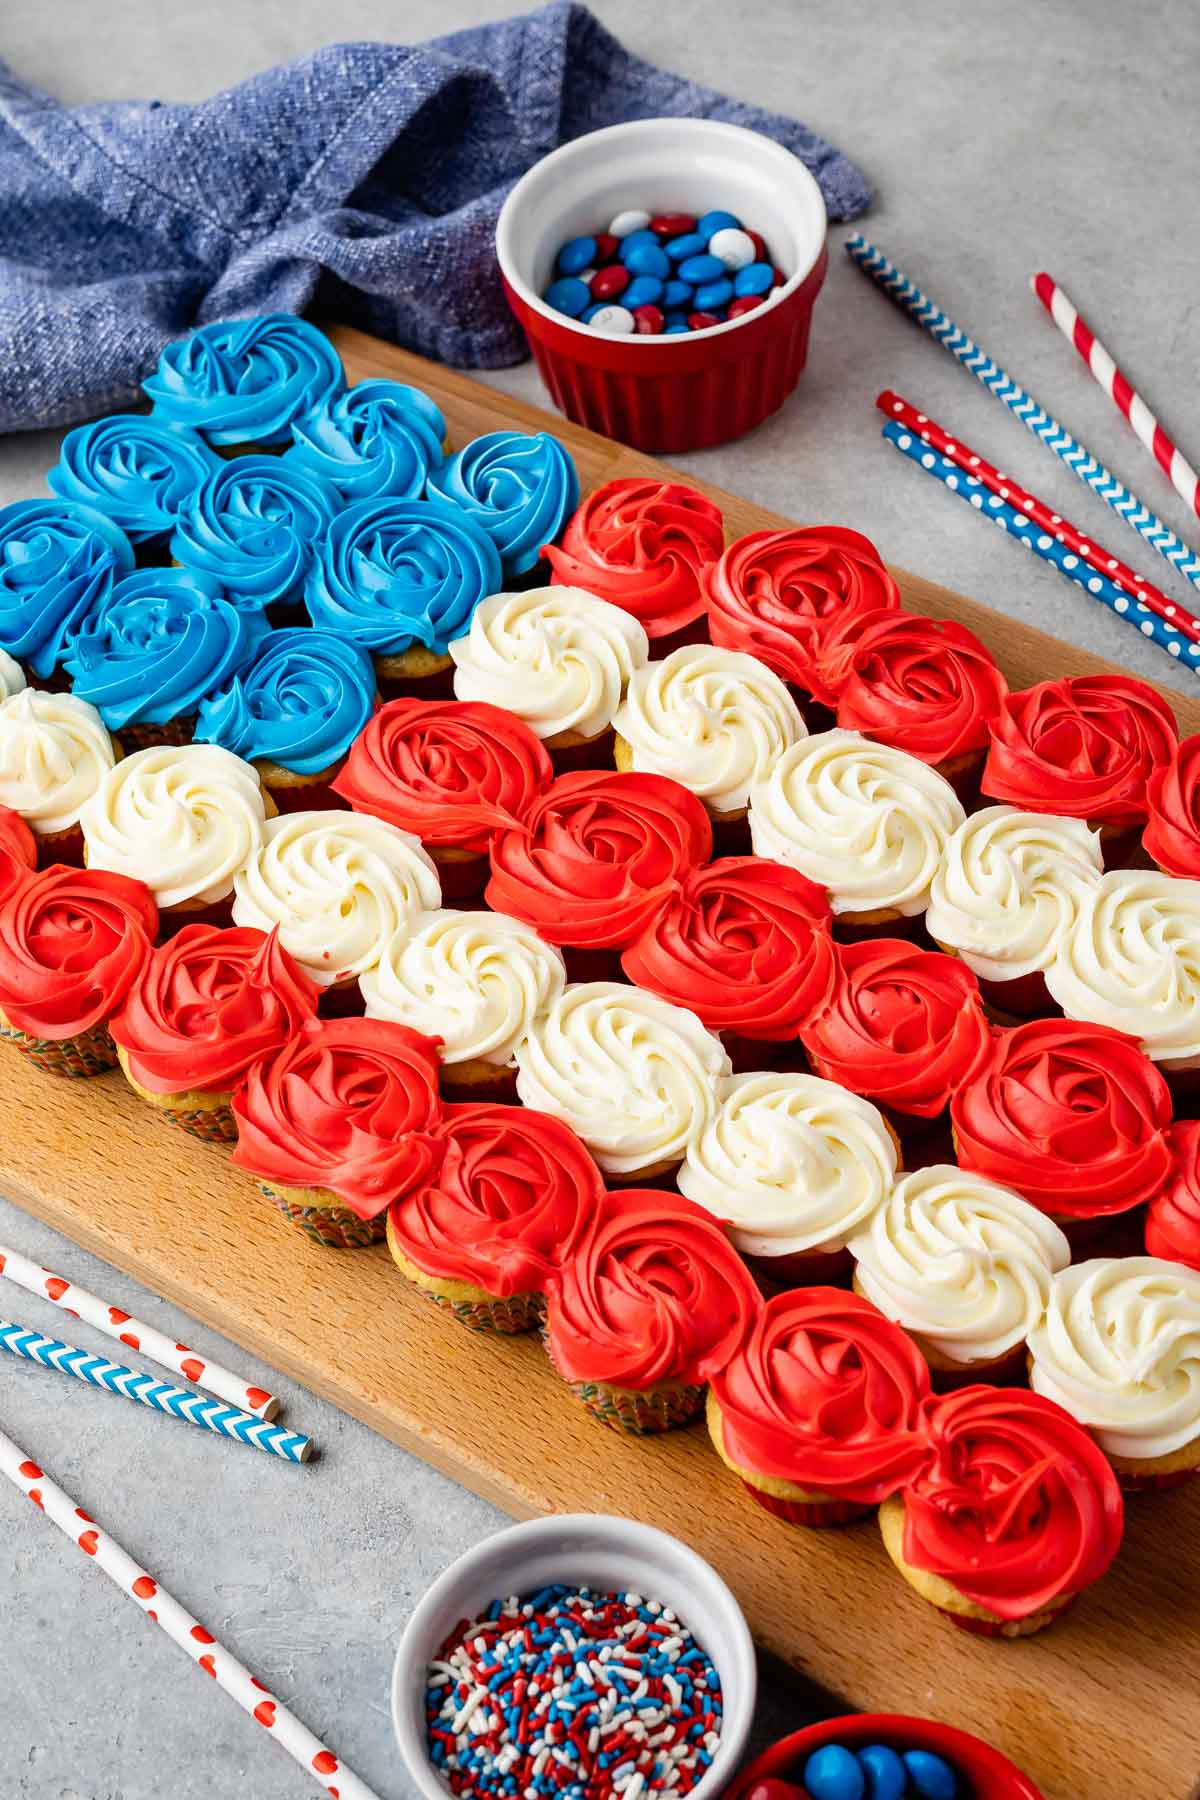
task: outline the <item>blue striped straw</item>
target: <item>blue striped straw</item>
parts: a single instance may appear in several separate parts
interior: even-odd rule
[[[229,1437],[292,1463],[306,1463],[312,1451],[312,1441],[196,1391],[177,1387],[5,1320],[0,1320],[0,1349],[164,1413],[211,1432]]]
[[[990,492],[979,478],[968,474],[895,420],[886,421],[881,434],[891,445],[1045,561],[1054,565],[1065,577],[1137,629],[1195,675],[1199,673],[1195,659],[1200,657],[1200,645],[1187,639],[1177,628],[1128,594],[1001,497]]]
[[[876,247],[857,232],[845,243],[848,254],[890,297],[973,374],[1123,520],[1196,587],[1200,589],[1200,557],[1051,416]]]

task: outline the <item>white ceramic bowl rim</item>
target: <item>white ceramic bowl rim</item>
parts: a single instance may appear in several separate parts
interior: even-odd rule
[[[801,161],[777,141],[738,125],[708,119],[666,118],[626,122],[575,138],[544,157],[521,177],[502,206],[496,229],[497,258],[505,278],[524,303],[545,318],[590,339],[609,336],[614,343],[662,347],[673,342],[696,344],[732,333],[793,293],[812,274],[825,242],[827,216],[821,188]],[[662,181],[662,167],[690,163],[688,145],[717,150],[736,188],[738,165],[753,162],[786,196],[785,216],[793,223],[799,246],[791,276],[768,295],[764,305],[699,333],[604,335],[547,305],[530,278],[530,258],[523,256],[518,241],[527,209],[562,209],[564,189],[573,193],[577,224],[563,231],[559,241],[586,230],[586,194],[601,184],[586,175],[626,152],[656,172],[648,179]],[[708,205],[733,207],[737,196],[715,194]],[[631,187],[625,197],[625,207],[640,205],[644,197]]]

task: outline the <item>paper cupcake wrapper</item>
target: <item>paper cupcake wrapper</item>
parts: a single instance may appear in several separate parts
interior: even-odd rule
[[[12,1043],[38,1068],[46,1073],[67,1078],[89,1078],[107,1073],[118,1066],[117,1049],[105,1023],[73,1037],[59,1040],[37,1038],[20,1031],[0,1016],[0,1037]]]
[[[129,723],[121,726],[119,734],[121,742],[127,754],[152,747],[165,746],[183,747],[192,744],[197,717],[193,714],[160,723],[142,722]]]
[[[570,1390],[604,1425],[636,1435],[658,1434],[690,1423],[704,1410],[705,1386],[679,1383],[664,1384],[641,1391],[623,1389],[604,1383],[567,1381]],[[542,1343],[556,1371],[548,1327],[544,1322],[541,1331]]]
[[[77,825],[62,831],[49,834],[36,834],[38,868],[43,869],[60,864],[80,868],[84,866],[84,842],[82,828]]]
[[[743,1481],[744,1488],[762,1508],[776,1518],[793,1525],[818,1528],[843,1525],[856,1522],[868,1516],[875,1508],[865,1504],[831,1498],[807,1501],[793,1501],[774,1496],[757,1488],[748,1481]]]
[[[177,1108],[170,1105],[155,1109],[166,1122],[203,1141],[220,1144],[236,1143],[238,1133],[236,1120],[229,1104],[224,1104],[215,1108]]]
[[[329,1248],[342,1249],[365,1248],[383,1241],[386,1233],[386,1212],[371,1220],[362,1220],[348,1208],[302,1206],[286,1198],[266,1183],[260,1183],[261,1190],[279,1209],[290,1223],[315,1242]]]
[[[1159,1473],[1139,1473],[1123,1469],[1115,1469],[1115,1473],[1120,1487],[1125,1492],[1133,1493],[1169,1491],[1185,1485],[1195,1479],[1200,1472],[1196,1467]]]
[[[307,783],[278,785],[265,778],[262,784],[270,794],[280,814],[311,810],[346,810],[345,804],[327,781],[314,781]]]
[[[477,1302],[454,1300],[435,1293],[418,1282],[411,1282],[421,1295],[470,1330],[506,1335],[519,1335],[534,1329],[540,1324],[543,1311],[542,1297],[535,1294],[521,1294],[506,1298],[490,1296]]]
[[[1030,1637],[1049,1627],[1070,1609],[1076,1597],[1072,1595],[1060,1604],[1049,1607],[1024,1619],[1010,1621],[970,1616],[939,1609],[957,1628],[975,1636],[1013,1640]]]

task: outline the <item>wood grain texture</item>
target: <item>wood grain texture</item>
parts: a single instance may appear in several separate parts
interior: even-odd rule
[[[955,1630],[912,1594],[887,1563],[873,1522],[827,1533],[789,1528],[760,1511],[712,1454],[701,1427],[656,1441],[630,1441],[594,1423],[553,1375],[536,1341],[474,1337],[418,1296],[396,1273],[385,1251],[324,1252],[287,1225],[225,1152],[189,1139],[156,1119],[117,1075],[68,1084],[42,1076],[0,1045],[0,1192],[518,1518],[566,1509],[622,1512],[677,1532],[731,1582],[763,1647],[857,1707],[931,1715],[958,1723],[997,1744],[1055,1800],[1190,1800],[1200,1768],[1200,1706],[1193,1697],[1200,1654],[1200,1486],[1130,1502],[1126,1540],[1115,1569],[1047,1635],[1014,1645],[977,1640]],[[555,430],[575,454],[585,488],[620,473],[664,473],[661,465],[367,337],[343,330],[334,334],[352,379],[381,373],[422,386],[443,406],[455,444],[503,424]],[[1014,684],[1112,666],[903,571],[895,571],[908,607],[965,621],[990,644]],[[733,534],[787,522],[710,487]],[[1183,727],[1200,730],[1200,702],[1169,694]]]

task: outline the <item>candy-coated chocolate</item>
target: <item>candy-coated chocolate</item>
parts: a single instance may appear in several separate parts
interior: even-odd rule
[[[661,299],[663,288],[663,281],[657,275],[639,275],[628,286],[621,298],[621,302],[628,310],[636,312],[639,307],[657,304]]]
[[[663,286],[662,303],[665,308],[674,309],[691,305],[693,290],[692,285],[676,277],[666,281]]]
[[[717,281],[725,276],[725,268],[718,258],[706,252],[685,258],[678,266],[678,273],[683,280],[696,284]]]
[[[737,271],[756,260],[756,246],[748,233],[738,228],[726,228],[715,233],[709,241],[708,252],[719,259],[729,271]]]
[[[714,312],[723,307],[733,298],[733,286],[727,276],[709,283],[699,286],[695,294],[695,305],[698,311]]]
[[[645,228],[626,235],[622,242],[619,251],[620,260],[630,267],[629,257],[642,249],[658,250],[658,241],[654,233]]]
[[[544,296],[547,304],[570,317],[578,317],[589,303],[591,296],[588,286],[576,277],[563,277],[551,283]]]
[[[822,1746],[809,1757],[804,1767],[804,1782],[812,1800],[863,1800],[866,1790],[865,1776],[857,1758],[843,1745],[831,1744]]]
[[[602,265],[609,263],[617,256],[620,248],[620,240],[611,233],[605,232],[596,234],[594,239],[595,247],[595,260],[597,264]]]
[[[620,296],[629,285],[631,278],[629,270],[621,263],[613,263],[601,269],[593,276],[590,287],[591,296],[595,301],[602,302],[613,300]]]
[[[615,216],[611,221],[608,228],[608,234],[618,239],[623,239],[633,233],[644,229],[649,225],[650,215],[643,210],[626,210]]]
[[[903,1800],[908,1790],[908,1775],[902,1757],[888,1745],[869,1745],[858,1751],[858,1760],[866,1779],[866,1800]]]
[[[641,335],[656,335],[663,333],[665,321],[663,311],[656,304],[643,304],[635,309],[634,313],[636,330]]]
[[[564,277],[576,276],[592,262],[596,253],[595,239],[590,236],[579,236],[568,241],[559,251],[556,263],[557,272]]]
[[[618,304],[610,304],[591,311],[587,321],[596,329],[614,335],[629,335],[635,331],[635,323],[632,312],[627,308]]]
[[[958,1792],[957,1778],[952,1766],[939,1756],[926,1750],[914,1749],[904,1753],[904,1761],[912,1787],[921,1800],[954,1800]]]
[[[627,242],[622,254],[622,260],[627,268],[635,275],[648,276],[664,279],[670,274],[671,264],[665,253],[656,243],[648,244],[641,242],[631,245]]]
[[[696,331],[710,328],[721,323],[721,319],[714,313],[706,311],[693,311],[688,318],[689,329]]]
[[[701,217],[696,230],[708,240],[719,231],[730,229],[741,230],[741,221],[729,211],[717,209],[710,211]]]
[[[650,221],[650,229],[661,238],[671,239],[683,234],[694,232],[696,228],[696,220],[694,215],[678,212],[655,215]]]
[[[765,241],[760,234],[747,227],[742,227],[746,234],[751,240],[754,248],[756,261],[769,262]]]
[[[677,316],[664,326],[664,335],[686,334],[691,329],[686,319]]]
[[[692,257],[705,254],[707,250],[706,240],[696,232],[691,232],[671,240],[664,246],[669,259],[674,263],[678,264]]]
[[[742,267],[734,277],[733,283],[735,294],[739,297],[764,294],[769,291],[774,283],[775,272],[769,264],[758,262]]]
[[[755,309],[763,303],[764,296],[754,295],[735,296],[728,309],[728,317],[732,319],[743,315]]]
[[[665,330],[688,330],[688,316],[686,312],[677,309],[673,309],[665,313]]]
[[[793,1783],[777,1777],[769,1777],[755,1783],[745,1800],[811,1800],[804,1790]]]

